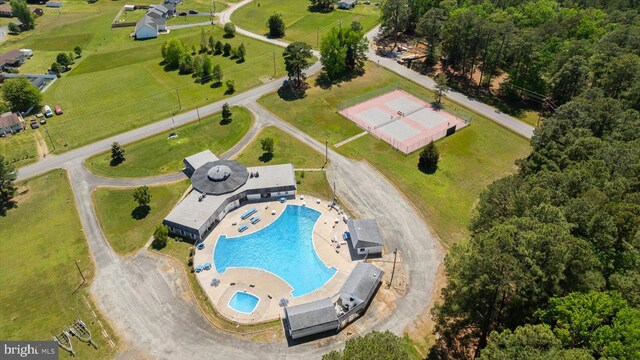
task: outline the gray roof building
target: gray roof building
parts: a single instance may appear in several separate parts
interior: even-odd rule
[[[342,305],[346,307],[349,311],[353,311],[356,308],[363,308],[368,304],[381,281],[383,273],[383,271],[370,263],[360,262],[355,267],[345,282],[340,291],[340,297]]]
[[[349,240],[353,249],[356,250],[360,253],[360,249],[375,248],[377,252],[381,252],[381,247],[385,244],[376,221],[372,219],[352,219],[347,222],[347,224],[349,231]]]
[[[294,339],[331,330],[338,330],[339,324],[337,314],[333,303],[330,298],[326,298],[307,303],[285,308],[285,313],[288,324],[288,331],[290,336]]]
[[[186,158],[183,161],[188,176],[191,176],[195,170],[199,168],[207,163],[219,160],[217,156],[216,156],[209,150],[204,150],[204,151],[197,153]]]

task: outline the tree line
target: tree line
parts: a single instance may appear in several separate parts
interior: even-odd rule
[[[611,97],[600,88],[587,90],[560,108],[537,129],[531,141],[532,153],[517,162],[519,173],[497,180],[482,193],[470,226],[471,238],[467,243],[454,246],[444,260],[448,282],[442,293],[442,300],[433,310],[438,340],[432,354],[435,358],[510,358],[507,353],[529,346],[525,353],[540,352],[543,359],[545,349],[555,348],[573,351],[566,358],[608,358],[631,359],[640,356],[640,258],[640,113],[628,107],[625,101]],[[507,350],[502,342],[515,347]]]
[[[553,107],[562,105],[589,88],[600,88],[610,97],[621,101],[628,107],[640,109],[640,20],[637,0],[604,1],[594,0],[491,0],[483,1],[461,0],[387,0],[381,5],[383,35],[395,42],[402,37],[416,38],[426,45],[426,68],[437,65],[461,78],[471,80],[473,76],[482,88],[486,89],[498,75],[506,74],[506,81],[502,82],[501,89],[505,94],[521,97],[528,95],[538,99],[548,96]]]

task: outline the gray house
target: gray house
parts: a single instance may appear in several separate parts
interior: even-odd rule
[[[338,317],[333,303],[329,297],[304,304],[288,307],[285,308],[285,316],[287,320],[288,327],[287,331],[289,336],[293,339],[297,339],[303,337],[328,331],[337,331],[339,326]]]
[[[372,298],[378,286],[381,282],[383,271],[371,264],[363,262],[359,262],[355,267],[347,279],[339,292],[340,296],[339,303],[345,310],[347,316],[362,311],[368,304]]]
[[[297,188],[293,165],[287,164],[253,167],[247,167],[236,161],[219,160],[211,151],[207,150],[183,159],[185,166],[185,173],[190,176],[193,189],[165,218],[163,222],[172,234],[193,240],[201,240],[225,217],[227,213],[246,203],[273,200],[283,197],[290,198],[295,197],[295,192]]]
[[[0,115],[0,135],[11,134],[21,131],[23,129],[20,117],[16,113],[7,112]]]
[[[351,246],[359,255],[372,254],[381,254],[384,242],[376,221],[372,219],[353,219],[346,222],[349,230],[349,236],[348,241],[350,242]]]
[[[340,0],[338,3],[338,8],[343,9],[350,9],[354,8],[357,3],[358,3],[357,0]]]

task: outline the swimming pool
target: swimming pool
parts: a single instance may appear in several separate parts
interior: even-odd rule
[[[247,293],[238,291],[233,296],[228,302],[228,306],[234,310],[243,313],[250,314],[254,311],[258,304],[260,299],[252,294]]]
[[[317,211],[306,207],[291,205],[287,205],[284,211],[273,223],[254,233],[237,237],[227,237],[223,234],[219,237],[215,247],[213,256],[216,269],[219,273],[225,272],[227,268],[234,267],[256,268],[270,272],[278,276],[288,283],[293,289],[292,296],[297,297],[310,293],[323,286],[336,272],[336,268],[328,268],[320,259],[316,253],[313,245],[312,234],[314,226],[321,214]]]

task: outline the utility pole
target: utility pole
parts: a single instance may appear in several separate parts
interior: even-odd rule
[[[83,280],[82,284],[81,285],[85,283],[86,281],[86,279],[83,274],[78,264],[78,260],[74,260],[74,262]]]
[[[397,248],[395,248],[394,253],[394,261],[392,271],[391,278],[388,284],[388,289],[390,288],[392,283],[395,271],[397,255]]]
[[[55,144],[52,139],[50,133],[48,132],[48,128],[46,125],[44,128],[47,135],[50,140],[51,143],[53,147],[53,151],[52,149],[53,152],[56,148],[55,149]]]
[[[325,165],[323,165],[323,169],[324,167],[328,162],[328,138],[325,138]]]
[[[339,29],[341,32],[342,24],[342,19],[339,19]]]
[[[181,108],[181,102],[179,93],[179,89],[177,88],[176,88],[177,100],[178,98],[179,106],[179,111]]]
[[[197,106],[196,110],[199,123],[200,126],[201,124],[201,119],[199,113],[199,109]]]
[[[316,44],[316,48],[319,48],[319,28],[317,28]]]
[[[276,74],[276,53],[274,50],[273,55],[273,63],[274,71],[273,78],[275,78]]]

